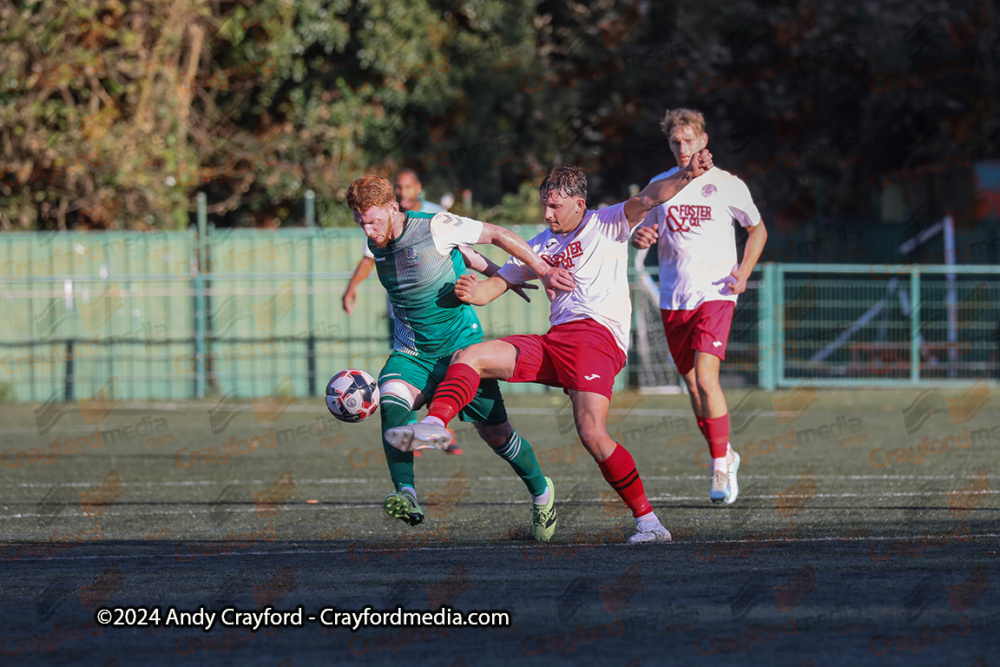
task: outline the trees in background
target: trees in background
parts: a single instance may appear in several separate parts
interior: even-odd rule
[[[642,183],[672,162],[657,121],[668,107],[687,106],[705,110],[717,164],[746,177],[761,204],[786,232],[822,217],[879,219],[886,188],[896,188],[905,208],[931,215],[969,200],[971,163],[1000,154],[994,8],[989,2],[847,5],[749,0],[732,3],[522,0],[325,1],[85,0],[74,2],[0,0],[0,229],[187,227],[196,192],[205,191],[218,224],[286,224],[299,218],[296,208],[307,188],[318,193],[322,222],[350,221],[341,202],[348,182],[367,169],[389,174],[404,166],[417,170],[431,195],[471,188],[484,213],[509,223],[529,215],[530,189],[554,162],[577,162],[589,173],[593,200],[624,198],[630,183]]]

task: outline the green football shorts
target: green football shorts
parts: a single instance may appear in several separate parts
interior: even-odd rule
[[[386,382],[397,379],[407,382],[421,391],[429,402],[438,385],[444,378],[450,363],[451,355],[435,358],[408,355],[393,351],[390,355],[380,373],[378,383],[380,387]],[[488,424],[502,424],[508,419],[498,381],[494,379],[482,380],[473,401],[458,414],[462,422],[474,422]]]

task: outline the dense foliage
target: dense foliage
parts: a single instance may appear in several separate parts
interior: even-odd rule
[[[431,198],[471,188],[480,213],[509,223],[530,215],[531,187],[554,162],[579,162],[591,177],[592,200],[616,200],[672,163],[657,122],[667,107],[686,106],[705,110],[717,164],[746,177],[764,209],[784,225],[813,219],[880,218],[887,187],[912,211],[931,194],[936,208],[961,206],[972,195],[971,163],[1000,155],[995,10],[989,2],[792,3],[744,0],[733,3],[521,0],[366,0],[265,0],[229,2],[198,0],[0,1],[0,225],[3,229],[174,228],[188,225],[197,192],[205,191],[218,224],[299,224],[303,192],[314,189],[324,225],[346,220],[342,196],[351,179],[369,169],[388,174],[405,165],[418,171]]]

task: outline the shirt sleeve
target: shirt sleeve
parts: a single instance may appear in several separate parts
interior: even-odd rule
[[[448,255],[453,248],[460,246],[470,246],[476,244],[481,236],[483,228],[483,223],[473,219],[463,217],[447,212],[442,212],[434,215],[429,224],[431,234],[436,248],[441,255]]]
[[[374,259],[374,255],[370,249],[366,240],[365,244],[363,246],[363,256],[370,259]]]
[[[625,201],[620,203],[599,209],[593,213],[597,216],[597,223],[603,234],[608,237],[616,241],[623,242],[627,241],[631,234],[631,230],[626,216],[624,212]]]
[[[741,180],[735,179],[733,185],[731,195],[731,200],[728,210],[734,219],[744,228],[756,226],[761,222],[761,216],[759,211],[753,202],[748,188]]]

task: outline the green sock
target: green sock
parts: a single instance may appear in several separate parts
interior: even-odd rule
[[[541,496],[546,490],[545,478],[539,466],[537,459],[530,443],[519,436],[515,430],[502,448],[494,451],[502,458],[508,462],[525,484],[530,493],[534,496]]]
[[[387,463],[392,481],[397,491],[404,485],[414,487],[413,452],[402,452],[389,444],[383,436],[382,441]],[[382,395],[380,403],[381,426],[383,434],[388,429],[407,424],[411,416],[410,406],[403,400],[393,395]]]

